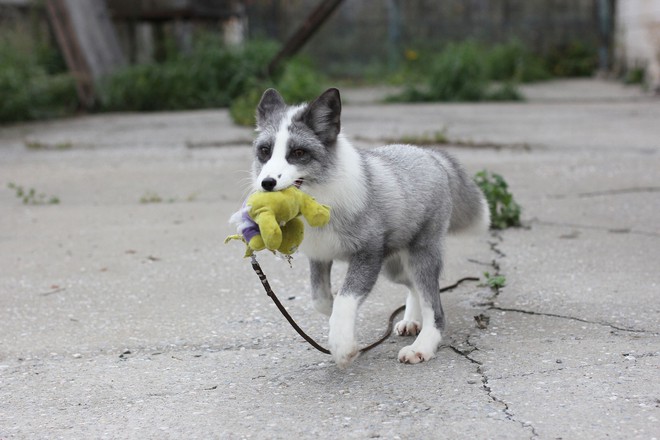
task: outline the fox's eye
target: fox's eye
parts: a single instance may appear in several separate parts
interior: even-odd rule
[[[293,153],[294,157],[299,158],[300,158],[304,157],[306,153],[304,150],[300,149],[297,149],[293,151]]]
[[[257,147],[257,156],[261,159],[265,160],[269,157],[271,153],[271,149],[270,145],[266,144]]]

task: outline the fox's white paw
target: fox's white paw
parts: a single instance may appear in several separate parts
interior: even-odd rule
[[[323,299],[313,299],[313,306],[315,310],[329,317],[332,313],[333,307],[333,298],[325,298]]]
[[[404,320],[406,319],[400,321],[395,325],[395,329],[396,333],[400,336],[414,336],[418,334],[421,330],[421,325],[419,322],[412,320]]]
[[[425,351],[421,350],[417,348],[413,345],[407,346],[403,348],[399,351],[398,358],[399,362],[410,364],[416,364],[425,361],[427,361],[434,357],[435,353],[435,350]]]
[[[334,360],[338,367],[345,368],[351,364],[357,357],[359,353],[357,344],[355,340],[351,338],[333,338],[331,331],[329,339],[330,350]]]
[[[354,296],[346,295],[340,295],[334,299],[333,311],[329,320],[329,333],[328,338],[330,351],[336,363],[340,368],[344,368],[350,364],[359,354],[354,330],[358,301]]]
[[[352,364],[354,360],[358,357],[359,351],[358,353],[357,343],[353,343],[345,346],[337,346],[330,343],[330,352],[332,353],[332,357],[339,368],[345,368]]]

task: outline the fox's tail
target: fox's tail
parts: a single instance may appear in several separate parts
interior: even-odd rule
[[[490,212],[488,204],[483,193],[473,180],[468,175],[461,165],[451,156],[447,154],[447,158],[453,166],[451,172],[450,183],[452,198],[452,211],[449,228],[449,232],[470,232],[481,233],[487,231],[490,226]]]

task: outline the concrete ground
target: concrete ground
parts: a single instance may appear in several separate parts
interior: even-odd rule
[[[484,168],[503,174],[523,209],[524,227],[481,237],[454,237],[447,246],[446,285],[461,276],[499,273],[506,277],[507,286],[495,291],[471,282],[443,295],[449,325],[436,359],[416,366],[398,364],[396,354],[407,341],[395,335],[344,371],[299,338],[267,298],[238,245],[221,243],[232,230],[226,219],[239,206],[247,188],[252,130],[233,126],[225,110],[143,114],[98,115],[0,128],[0,411],[0,438],[187,438],[507,438],[578,439],[591,438],[660,439],[660,102],[616,83],[588,80],[556,82],[527,87],[527,103],[380,105],[372,101],[381,91],[345,90],[344,132],[363,148],[401,137],[429,137],[442,130],[454,146],[447,146],[473,173]],[[307,293],[307,263],[298,255],[291,265],[263,254],[260,260],[276,292],[299,323],[324,344],[328,321],[313,311]],[[382,332],[389,312],[404,301],[401,289],[382,280],[360,311],[359,340],[366,344]],[[23,204],[9,182],[37,190],[29,199],[43,204]],[[474,316],[489,316],[487,328],[478,328]],[[50,195],[59,197],[60,204],[47,204]],[[333,278],[340,283],[341,266]]]

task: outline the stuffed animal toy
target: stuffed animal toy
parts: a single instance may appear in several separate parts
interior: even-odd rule
[[[281,191],[269,192],[257,192],[250,195],[244,204],[243,208],[232,216],[230,221],[238,224],[238,234],[227,237],[225,243],[233,239],[243,240],[247,246],[245,257],[250,256],[256,251],[267,249],[287,255],[293,254],[301,243],[304,235],[304,224],[300,216],[304,217],[308,224],[313,227],[325,226],[330,220],[330,207],[317,203],[314,198],[294,187],[290,187]]]

